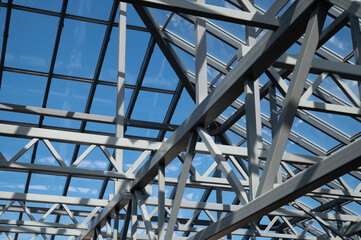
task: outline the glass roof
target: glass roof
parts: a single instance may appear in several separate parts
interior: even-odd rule
[[[285,11],[302,0],[207,0],[205,6],[221,7],[227,14],[230,9],[254,16],[248,23],[253,26],[213,18],[197,18],[191,10],[173,9],[155,4],[145,7],[154,21],[150,22],[139,11],[140,6],[127,3],[126,38],[119,39],[119,2],[110,0],[5,0],[0,1],[0,157],[0,239],[63,239],[78,236],[87,229],[118,191],[116,186],[125,181],[135,181],[140,168],[147,168],[160,146],[166,146],[180,125],[186,125],[196,117],[187,118],[203,107],[207,110],[212,103],[197,105],[194,100],[197,93],[196,51],[195,26],[200,19],[206,20],[206,65],[203,70],[207,78],[207,94],[217,98],[218,86],[227,87],[227,83],[249,52],[277,29],[264,29],[255,23],[257,16],[267,17],[268,9],[279,8],[270,19],[277,19],[279,25]],[[321,65],[312,63],[311,70],[305,74],[306,82],[302,89],[285,143],[283,158],[275,185],[283,184],[312,167],[308,159],[325,159],[346,149],[360,138],[361,131],[360,68],[346,74],[342,64],[338,69],[326,69],[321,61],[332,61],[358,67],[361,36],[360,29],[352,30],[347,11],[337,6],[338,0],[332,0],[320,39],[325,38],[312,55]],[[258,74],[263,66],[249,70],[247,78],[257,82],[259,108],[257,120],[247,122],[247,100],[243,82],[232,90],[239,94],[231,102],[226,95],[224,105],[221,100],[198,122],[191,128],[204,127],[212,140],[223,151],[225,144],[240,148],[234,156],[228,152],[219,154],[234,175],[246,186],[245,194],[250,196],[249,163],[251,157],[240,151],[249,151],[249,127],[260,123],[258,149],[260,161],[257,176],[263,175],[266,167],[267,154],[271,151],[282,115],[294,77],[293,69],[302,54],[302,47],[307,36],[303,30],[298,41],[290,44],[268,68]],[[240,239],[251,232],[257,239],[294,238],[314,239],[320,237],[333,238],[348,232],[346,224],[360,223],[360,169],[357,167],[325,182],[318,189],[307,192],[280,208],[284,214],[261,214],[253,224],[247,224],[232,233],[232,239]],[[236,209],[246,204],[240,203],[226,173],[213,158],[210,150],[197,150],[192,163],[182,199],[185,205],[189,202],[202,202],[231,205]],[[188,237],[227,216],[230,211],[198,210],[189,206],[180,209],[174,236]],[[167,200],[175,200],[187,149],[176,145],[172,159],[167,159],[165,196]],[[125,51],[124,110],[124,135],[117,133],[117,103],[118,57],[118,51]],[[149,181],[150,197],[145,200],[151,223],[156,224],[159,212],[151,200],[158,198],[158,176]],[[139,204],[138,214],[141,222],[138,232],[140,239],[150,233],[145,230],[147,222]],[[43,226],[41,218],[53,205],[57,204],[44,221],[52,224]],[[128,210],[125,206],[120,209],[121,228]],[[118,162],[117,148],[123,148],[122,162]],[[359,239],[361,235],[357,232],[344,239]],[[126,48],[118,50],[119,42],[126,40]],[[64,227],[69,233],[51,232]],[[254,1],[254,12],[245,9]],[[48,228],[42,235],[36,226]],[[30,226],[30,230],[20,229],[21,224]],[[106,229],[102,224],[100,230],[105,237]],[[198,137],[198,142],[206,142],[203,137]],[[50,199],[54,196],[59,197],[59,202]],[[17,195],[12,193],[35,194],[31,195]],[[74,203],[83,199],[90,202]],[[165,213],[168,222],[171,213]],[[331,207],[322,209],[327,202]],[[87,218],[93,210],[95,216]],[[347,13],[347,20],[340,19]],[[11,126],[20,127],[13,131]],[[143,2],[163,2],[153,0]]]

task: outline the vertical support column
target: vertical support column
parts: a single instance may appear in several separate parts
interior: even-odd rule
[[[126,239],[127,237],[128,230],[129,226],[130,221],[131,223],[132,209],[132,200],[128,201],[128,204],[125,218],[124,219],[122,230],[120,234],[120,239]]]
[[[112,230],[111,223],[111,218],[109,217],[107,218],[106,219],[106,238],[107,240],[111,240],[112,238],[112,233],[111,235]]]
[[[159,165],[158,174],[158,239],[164,239],[165,233],[165,213],[166,215],[165,206],[165,165],[163,160]]]
[[[297,110],[309,71],[318,43],[323,24],[327,14],[328,7],[320,3],[314,10],[312,13],[306,29],[305,38],[302,44],[293,73],[290,85],[287,92],[278,124],[276,135],[274,136],[271,147],[268,154],[265,167],[262,175],[257,193],[258,196],[272,189],[274,184],[275,179],[279,169],[280,164],[286,145]]]
[[[357,65],[361,65],[361,36],[359,18],[356,16],[352,15],[351,14],[349,18],[350,20],[350,25],[352,38],[352,42],[354,50],[354,56],[355,64]],[[358,82],[358,89],[360,98],[361,100],[361,82]]]
[[[247,142],[248,156],[249,182],[250,190],[250,194],[249,198],[251,202],[255,198],[257,189],[259,184],[259,164],[258,151],[262,146],[262,134],[261,117],[260,104],[259,83],[259,79],[255,79],[247,78],[244,84],[246,111]],[[252,46],[256,44],[256,30],[254,27],[246,26],[246,40],[248,46]],[[253,0],[249,1],[253,4]]]
[[[174,228],[177,221],[179,211],[182,200],[183,195],[191,164],[192,160],[193,160],[195,147],[197,140],[198,136],[196,132],[192,132],[187,147],[187,151],[185,159],[180,176],[178,180],[177,189],[175,197],[173,203],[172,210],[168,223],[168,225],[165,237],[166,240],[171,240],[173,237]]]
[[[218,189],[216,189],[216,202],[220,204],[224,203],[223,202],[222,195],[222,190]],[[219,170],[216,166],[215,173],[214,177],[221,178],[221,170]],[[219,211],[217,213],[217,220],[220,220],[222,218],[223,214],[223,212]]]
[[[119,32],[118,48],[118,61],[117,88],[116,111],[116,137],[120,138],[124,137],[124,108],[125,90],[124,85],[125,87],[125,69],[126,47],[126,23],[127,5],[123,2],[119,2],[119,24],[118,28]],[[116,161],[120,167],[123,172],[123,150],[119,149],[115,149],[115,157]],[[119,185],[119,181],[115,181],[115,194],[117,193]]]
[[[131,235],[130,239],[132,240],[136,240],[137,238],[137,227],[138,223],[137,212],[137,202],[134,193],[132,194],[131,207]]]
[[[118,240],[119,230],[119,220],[120,216],[119,215],[119,211],[120,211],[118,207],[116,207],[115,210],[114,224],[113,231],[113,240]]]
[[[223,202],[222,195],[222,190],[220,189],[216,189],[216,202],[220,204],[224,203]],[[219,178],[221,178],[221,171],[217,166],[215,169],[214,177]],[[217,213],[217,220],[220,220],[222,217],[223,216],[223,212],[219,211]],[[219,137],[216,136],[215,139],[216,143],[219,143],[220,141]]]
[[[278,118],[277,109],[277,98],[275,85],[272,82],[271,85],[269,87],[269,95],[270,109],[270,113],[272,132],[272,138],[276,135],[277,129]],[[282,170],[280,165],[277,175],[276,182],[280,184],[281,182],[282,184]]]
[[[195,28],[195,62],[196,84],[196,105],[199,105],[207,95],[208,91],[207,70],[207,59],[206,36],[206,22],[205,18],[197,17],[195,23],[194,22]],[[196,0],[196,2],[201,3],[205,3],[205,0]]]

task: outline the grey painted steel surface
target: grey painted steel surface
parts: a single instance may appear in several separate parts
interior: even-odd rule
[[[226,237],[302,239],[360,239],[361,219],[355,206],[361,202],[360,145],[361,129],[353,129],[352,134],[341,131],[339,123],[329,121],[318,112],[344,116],[358,124],[361,120],[360,93],[352,88],[357,85],[360,90],[360,31],[361,2],[352,0],[300,0],[296,1],[274,0],[266,12],[250,0],[226,0],[221,7],[203,1],[137,0],[114,1],[107,21],[67,13],[67,1],[64,0],[60,12],[51,11],[0,1],[1,13],[6,14],[4,26],[4,39],[0,62],[0,84],[5,72],[45,77],[47,82],[41,107],[20,105],[9,102],[0,103],[2,113],[12,112],[37,116],[39,121],[35,124],[0,119],[0,136],[27,139],[10,158],[0,151],[0,171],[25,172],[27,176],[24,193],[0,191],[0,234],[9,239],[19,239],[27,234],[32,234],[32,238],[55,239],[62,236],[79,239],[215,239]],[[7,35],[11,32],[10,17],[14,10],[57,17],[59,21],[49,71],[45,72],[6,66]],[[93,75],[89,78],[59,74],[54,71],[63,27],[69,19],[106,27]],[[53,78],[91,84],[84,112],[74,112],[48,108],[48,98]],[[135,84],[126,84],[126,34],[128,30],[146,32],[150,37]],[[133,119],[132,114],[142,92],[170,95],[171,100],[163,120],[155,122]],[[158,46],[180,81],[173,90],[146,86],[144,80]],[[99,86],[118,87],[114,117],[91,114],[95,93]],[[100,79],[111,33],[117,26],[119,31],[117,83]],[[34,174],[66,177],[63,193],[58,195],[28,194]],[[103,181],[97,198],[67,197],[73,179],[77,177]],[[349,29],[351,52],[344,57],[325,47],[344,29]],[[182,95],[187,94],[196,104],[195,109],[181,125],[171,124]],[[206,43],[212,37],[234,50],[234,57],[226,61],[212,55]],[[195,43],[187,42],[187,38],[170,26],[176,17],[195,27]],[[97,150],[104,155],[107,166],[106,170],[81,167],[85,159]],[[46,126],[43,120],[50,117],[82,121],[78,129]],[[245,25],[245,40],[234,35],[212,19]],[[318,129],[333,143],[326,144],[297,129],[297,124]],[[134,8],[146,27],[126,24],[126,6],[131,4]],[[76,144],[70,164],[65,160],[54,142]],[[127,127],[159,130],[154,138],[143,136],[134,137],[127,135]],[[39,144],[43,144],[54,159],[54,165],[45,165],[38,162]],[[193,158],[196,154],[208,155],[211,162],[206,171],[202,173]],[[86,131],[89,122],[115,127],[112,133]],[[168,177],[167,166],[178,159],[181,163],[180,176]],[[133,151],[139,153],[125,172],[122,151]],[[181,52],[195,56],[195,74],[187,68]],[[288,141],[306,150],[307,154],[297,154],[284,151]],[[153,7],[168,11],[164,25],[160,26]],[[197,201],[186,201],[183,195],[187,190],[201,193]],[[343,96],[321,84],[331,79]],[[125,111],[125,89],[133,90],[129,105]],[[298,55],[287,52],[288,47],[302,45]],[[116,183],[108,200],[104,195],[112,183]],[[21,158],[32,151],[31,162],[22,162]],[[117,10],[120,4],[120,23],[115,22]],[[329,17],[327,26],[321,27],[327,13]],[[264,102],[270,108],[270,114],[265,114]],[[12,213],[18,214],[15,219],[6,219]],[[319,75],[313,81],[309,80],[311,74]],[[215,192],[215,203],[211,198],[211,192]],[[180,216],[181,211],[188,211],[188,215]],[[54,221],[49,222],[50,216],[54,216]],[[81,153],[80,146],[87,147]]]

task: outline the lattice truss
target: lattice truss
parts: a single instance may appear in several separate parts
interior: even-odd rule
[[[106,12],[106,19],[70,12],[71,6],[80,1],[58,0],[58,10],[48,9],[49,1],[1,1],[0,21],[3,32],[0,67],[0,171],[0,239],[278,239],[360,239],[361,161],[361,83],[361,34],[360,30],[361,2],[354,0],[278,0],[272,1],[224,0],[141,0],[103,1],[95,12]],[[24,52],[32,48],[31,42],[24,45],[34,35],[42,35],[51,47],[43,72],[35,63],[19,64],[26,57],[14,59],[13,48]],[[68,46],[73,46],[72,58],[92,56],[94,64],[81,74],[76,64],[61,62]],[[98,38],[97,47],[89,48],[71,41],[68,35],[74,35],[76,40],[82,37],[75,25],[85,26],[88,32],[103,30],[82,38],[86,42]],[[56,24],[51,30],[35,26],[48,21]],[[28,39],[21,35],[21,31],[31,31]],[[16,79],[28,79],[20,83]],[[67,72],[61,70],[62,63]]]

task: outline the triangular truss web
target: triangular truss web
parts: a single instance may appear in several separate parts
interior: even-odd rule
[[[0,239],[168,239],[361,239],[361,160],[361,24],[361,2],[353,0],[193,0],[154,0],[24,1],[6,0],[0,2],[0,140]]]

